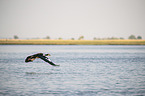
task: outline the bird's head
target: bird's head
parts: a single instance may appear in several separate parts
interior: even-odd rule
[[[52,56],[49,54],[45,54],[45,56]]]

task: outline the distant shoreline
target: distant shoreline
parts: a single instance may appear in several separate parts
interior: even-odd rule
[[[0,39],[0,45],[145,45],[145,40],[53,40],[49,39],[51,40],[47,39]]]

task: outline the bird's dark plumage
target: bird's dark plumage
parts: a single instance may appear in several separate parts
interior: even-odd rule
[[[37,58],[39,58],[43,60],[51,65],[56,66],[60,66],[58,65],[57,65],[54,63],[48,58],[45,56],[50,56],[50,54],[37,53],[37,54],[32,55],[27,57],[25,60],[26,64],[28,62],[32,62]]]

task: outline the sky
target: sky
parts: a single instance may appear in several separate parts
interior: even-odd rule
[[[0,0],[0,38],[13,38],[16,34],[19,38],[23,39],[30,38],[44,38],[48,36],[52,39],[55,39],[60,37],[65,39],[74,38],[76,39],[80,37],[80,36],[84,36],[84,39],[93,39],[94,37],[98,38],[117,37],[122,37],[126,39],[132,34],[136,36],[142,36],[143,39],[145,39],[145,0]]]

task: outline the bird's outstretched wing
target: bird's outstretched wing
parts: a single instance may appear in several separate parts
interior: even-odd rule
[[[46,62],[47,62],[51,65],[56,66],[60,66],[58,65],[57,65],[51,61],[51,60],[44,56],[40,55],[38,55],[38,57],[45,61]]]

